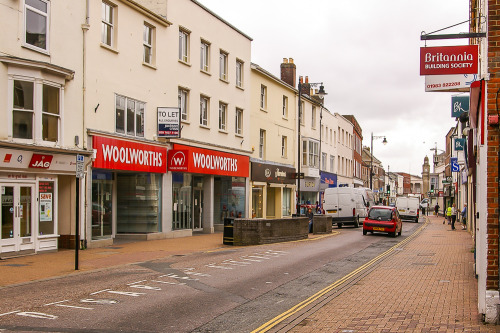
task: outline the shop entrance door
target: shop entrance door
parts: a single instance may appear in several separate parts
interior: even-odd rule
[[[202,229],[202,222],[203,206],[202,201],[203,203],[203,189],[201,188],[194,188],[193,191],[193,229]]]
[[[33,198],[34,192],[34,185],[28,184],[0,184],[0,198],[1,205],[0,222],[1,228],[0,241],[1,253],[7,252],[32,251],[35,249],[33,232],[34,206],[34,202]]]

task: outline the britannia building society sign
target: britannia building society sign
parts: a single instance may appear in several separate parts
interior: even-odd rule
[[[422,47],[420,50],[420,75],[440,75],[463,74],[476,74],[478,70],[478,45],[464,45],[460,46],[432,47]]]

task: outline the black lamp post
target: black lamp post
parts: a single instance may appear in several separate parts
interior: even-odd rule
[[[371,148],[370,153],[371,157],[370,166],[370,189],[373,190],[373,140],[375,139],[379,139],[383,138],[383,142],[382,142],[384,145],[387,144],[387,141],[385,136],[374,136],[372,131],[371,136]]]
[[[299,77],[298,88],[298,127],[297,131],[298,135],[298,143],[297,150],[298,154],[297,161],[297,192],[296,211],[296,215],[300,217],[300,203],[301,193],[300,188],[301,190],[300,182],[301,178],[301,133],[302,111],[302,105],[301,101],[302,93],[302,85],[301,81],[302,77]],[[324,91],[324,87],[322,82],[320,83],[307,83],[306,86],[313,86],[320,85],[320,88],[317,94],[320,98],[324,98],[327,93]],[[321,122],[320,124],[320,137],[321,135]],[[320,121],[322,117],[322,114],[320,114]],[[320,165],[321,163],[321,156],[320,158]],[[321,109],[320,113],[323,111]],[[321,137],[320,140],[321,143]]]

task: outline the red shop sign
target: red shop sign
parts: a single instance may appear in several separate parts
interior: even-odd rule
[[[93,167],[97,168],[132,171],[143,172],[166,173],[166,164],[167,148],[163,147],[104,137],[93,136],[93,147],[97,152]]]
[[[478,70],[478,45],[465,45],[461,46],[433,47],[424,47],[420,48],[420,75],[438,75],[461,74],[477,74]]]
[[[179,172],[185,172],[207,174],[241,177],[249,177],[249,157],[241,155],[233,154],[212,150],[186,146],[176,144],[173,149],[168,152],[168,171]]]
[[[50,167],[53,156],[51,155],[38,154],[34,153],[29,163],[29,167],[32,168],[36,168],[47,169]],[[9,160],[10,162],[10,158],[9,156]]]

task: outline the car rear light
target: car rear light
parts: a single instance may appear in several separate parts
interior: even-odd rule
[[[417,217],[419,217],[419,209],[417,209]]]
[[[353,208],[353,216],[356,216],[356,210],[357,209]]]

